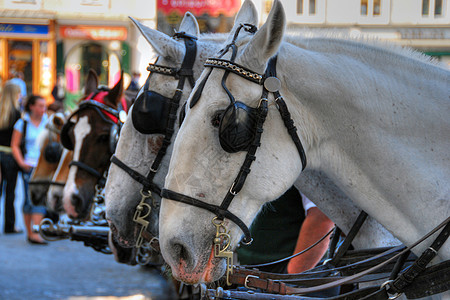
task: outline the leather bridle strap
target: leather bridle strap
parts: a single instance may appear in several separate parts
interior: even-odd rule
[[[151,191],[160,195],[161,193],[161,188],[154,183],[153,180],[164,157],[170,144],[174,132],[175,122],[177,118],[177,114],[179,103],[181,99],[186,78],[187,78],[192,88],[195,83],[193,76],[193,65],[195,61],[197,49],[196,43],[195,41],[197,38],[183,32],[179,32],[174,35],[174,38],[183,38],[185,43],[186,53],[181,66],[179,69],[152,64],[151,63],[147,69],[149,71],[179,78],[177,88],[174,95],[171,100],[165,134],[162,144],[157,154],[147,175],[145,176],[135,171],[129,167],[114,155],[111,158],[111,162],[115,164],[127,173],[135,180],[143,185],[143,190]],[[150,74],[143,89],[148,91]]]
[[[78,161],[72,161],[69,163],[69,167],[73,166],[77,166],[78,168],[83,170],[88,173],[99,179],[102,177],[102,174],[93,168],[86,164],[82,162]]]
[[[227,210],[223,210],[220,206],[207,203],[203,201],[172,191],[173,190],[162,189],[161,196],[168,199],[173,199],[176,201],[198,207],[209,211],[213,213],[218,216],[222,216],[230,220],[240,227],[243,232],[245,236],[251,239],[251,235],[249,230],[245,223],[239,219],[236,215]]]
[[[111,158],[111,162],[115,164],[128,174],[131,177],[136,181],[138,182],[148,189],[155,192],[159,195],[161,193],[161,189],[157,185],[152,182],[149,181],[147,177],[134,170],[130,168],[124,163],[114,155]]]
[[[52,181],[50,180],[37,180],[35,181],[31,181],[27,184],[32,185],[41,185],[39,184],[46,185],[53,185],[64,186],[65,184],[66,183]]]
[[[119,124],[121,122],[119,116],[120,112],[117,110],[104,104],[94,100],[95,96],[100,92],[97,92],[87,99],[81,102],[77,111],[75,111],[68,119],[68,123],[71,118],[75,115],[79,113],[79,111],[88,108],[93,108],[100,116],[103,120],[114,125],[115,123],[109,118],[105,117],[105,114],[100,110],[103,110],[117,118]],[[85,163],[78,161],[71,161],[68,166],[76,166],[81,169],[97,178],[100,179],[104,176],[99,172]],[[101,182],[101,183],[102,186],[105,183]]]

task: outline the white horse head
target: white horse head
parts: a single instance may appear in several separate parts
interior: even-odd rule
[[[142,197],[140,192],[144,186],[128,175],[124,170],[113,163],[109,169],[108,177],[105,189],[105,195],[108,220],[116,238],[122,245],[131,246],[135,245],[140,228],[138,223],[133,222],[133,216]],[[115,156],[131,169],[145,176],[149,173],[152,165],[161,147],[164,138],[164,134],[143,134],[134,127],[132,120],[132,114],[131,110],[122,129],[118,144],[116,149]],[[186,53],[184,39],[175,39],[161,32],[151,29],[132,19],[134,23],[159,55],[156,64],[162,66],[177,68],[181,66]],[[193,72],[193,78],[197,79],[200,75],[206,58],[212,55],[218,50],[226,35],[217,34],[211,35],[200,35],[198,25],[194,16],[188,12],[181,23],[179,31],[198,38],[196,42],[197,47],[195,61],[192,68]],[[149,80],[149,90],[171,99],[173,98],[179,81],[177,78],[154,72]],[[170,145],[153,180],[156,185],[162,188],[167,171],[172,148]],[[157,193],[153,193],[155,205],[147,219],[150,223],[148,230],[154,234],[158,234],[158,218],[160,197]],[[191,90],[191,85],[186,80],[183,90],[178,113],[185,102]],[[179,117],[176,119],[174,136],[177,134]]]
[[[350,223],[345,217],[357,213],[358,208],[363,209],[383,225],[406,245],[410,245],[449,216],[450,209],[449,134],[450,130],[449,107],[449,72],[413,54],[348,40],[325,38],[310,39],[292,38],[293,43],[283,42],[285,15],[280,1],[274,1],[273,7],[264,25],[254,35],[241,31],[236,40],[237,52],[234,60],[235,64],[263,75],[270,57],[278,53],[277,76],[281,81],[279,91],[284,98],[306,153],[307,163],[305,174],[299,176],[304,166],[291,136],[288,132],[271,94],[268,99],[268,114],[263,126],[264,131],[250,172],[241,190],[234,197],[227,209],[248,226],[264,202],[277,198],[294,183],[347,233]],[[224,81],[228,92],[223,88],[224,70],[220,68],[205,70],[201,79],[211,72],[198,99],[199,83],[189,99],[186,117],[176,139],[165,184],[166,189],[219,207],[233,184],[246,157],[246,151],[231,153],[224,150],[219,139],[219,129],[225,109],[230,106],[231,97],[254,109],[261,103],[262,87],[231,72]],[[213,243],[217,228],[210,223],[215,215],[206,209],[163,198],[160,212],[160,244],[163,256],[177,278],[189,283],[217,280],[225,271],[225,261],[214,257]],[[230,248],[234,248],[241,236],[241,228],[227,218],[224,224],[231,237]],[[255,23],[238,15],[231,37],[241,23]],[[450,251],[448,241],[439,254],[441,258],[449,259]],[[325,198],[313,197],[315,185]],[[221,58],[230,60],[231,50]],[[418,254],[430,242],[415,250]],[[329,191],[324,191],[328,184],[333,184]],[[366,246],[371,241],[370,237],[365,239]]]

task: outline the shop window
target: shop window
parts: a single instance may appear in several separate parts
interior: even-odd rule
[[[308,12],[308,15],[313,16],[316,14],[316,0],[297,0],[297,6],[296,11],[298,15],[302,15],[305,13],[303,12]]]
[[[422,0],[422,16],[427,17],[441,17],[443,12],[443,10],[444,0]]]
[[[272,7],[273,1],[274,0],[265,0],[265,14],[267,15],[269,14]]]
[[[111,87],[117,82],[120,77],[121,64],[120,59],[114,51],[111,51],[104,45],[100,43],[89,42],[78,46],[69,51],[65,60],[65,72],[67,97],[66,104],[71,108],[81,97],[84,86],[89,70],[92,69],[97,73],[99,80],[99,84]]]
[[[32,70],[32,48],[33,46],[31,41],[8,41],[8,66],[9,76],[12,77],[19,73],[25,82],[26,86],[27,94],[31,94],[32,92],[33,77]]]

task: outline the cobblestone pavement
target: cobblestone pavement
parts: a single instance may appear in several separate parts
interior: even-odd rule
[[[52,242],[45,246],[28,244],[24,233],[20,234],[8,235],[3,234],[3,226],[1,226],[0,241],[0,300],[34,300],[59,299],[82,300],[86,299],[95,300],[103,299],[156,300],[174,299],[172,288],[157,270],[136,266],[130,266],[117,263],[111,255],[106,255],[95,251],[89,247],[85,247],[83,243],[67,240]],[[19,181],[18,184],[16,206],[17,226],[23,229],[21,209],[23,203]],[[0,225],[4,225],[2,213]],[[3,202],[1,202],[1,211],[3,211]]]

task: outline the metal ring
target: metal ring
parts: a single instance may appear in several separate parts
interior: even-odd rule
[[[219,218],[220,223],[216,223],[215,221],[219,219],[218,218],[217,216],[213,218],[212,221],[213,225],[218,226],[224,225],[223,224],[224,220],[220,220]]]
[[[386,288],[385,287],[393,282],[393,280],[389,280],[385,282],[380,286],[380,289]]]
[[[438,251],[431,247],[431,246],[427,248],[430,250],[436,255],[438,254]]]
[[[246,243],[244,238],[241,242],[241,243],[245,245],[249,245],[253,242],[253,238],[249,238],[251,239],[247,242]]]

